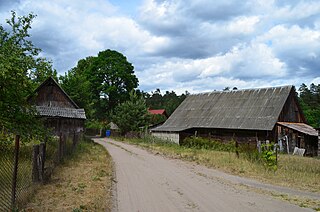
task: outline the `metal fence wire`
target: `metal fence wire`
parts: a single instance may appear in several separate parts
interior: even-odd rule
[[[42,142],[37,141],[37,142],[20,139],[20,136],[14,136],[11,134],[1,132],[0,135],[0,211],[10,211],[21,208],[26,204],[33,193],[43,182],[48,181],[55,167],[73,153],[82,135],[81,133],[76,133],[62,134],[53,138],[47,139]]]

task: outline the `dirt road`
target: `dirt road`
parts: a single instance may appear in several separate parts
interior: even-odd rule
[[[204,167],[178,160],[164,158],[164,157],[150,153],[137,147],[108,139],[95,139],[96,142],[101,144],[107,148],[114,161],[116,170],[116,203],[115,210],[122,212],[128,211],[133,212],[158,212],[196,211],[266,211],[311,211],[310,209],[302,208],[283,201],[274,199],[270,196],[259,194],[232,183],[217,175],[215,170],[208,169]]]

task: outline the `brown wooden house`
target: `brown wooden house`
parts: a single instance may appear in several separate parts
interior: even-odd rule
[[[285,146],[285,150],[293,151],[294,147],[305,148],[307,155],[317,155],[318,146],[317,137],[317,131],[307,124],[296,97],[294,86],[279,87],[255,89],[237,90],[197,94],[188,96],[179,106],[164,124],[152,130],[153,135],[164,139],[168,139],[178,143],[183,142],[184,138],[194,135],[204,137],[208,137],[225,142],[232,140],[236,140],[239,142],[248,142],[254,145],[267,140],[271,142],[277,142],[281,143]]]
[[[52,129],[52,131],[55,135],[59,135],[62,133],[78,133],[84,131],[84,122],[86,118],[84,109],[80,109],[77,105],[66,93],[52,77],[50,77],[45,81],[35,90],[35,94],[33,98],[29,100],[36,106],[36,110],[38,114],[44,121],[45,127]]]

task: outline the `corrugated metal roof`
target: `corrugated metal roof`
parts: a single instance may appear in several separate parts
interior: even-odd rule
[[[316,130],[312,127],[304,123],[300,123],[284,122],[277,122],[277,124],[278,124],[285,127],[292,129],[305,134],[313,136],[318,136],[318,134],[317,130]]]
[[[55,107],[40,106],[36,106],[36,109],[38,113],[40,116],[53,117],[74,118],[77,119],[86,119],[85,113],[84,109],[65,108]]]
[[[152,130],[154,131],[180,131],[192,128],[209,128],[232,129],[265,130],[272,130],[288,97],[293,86],[285,86],[281,87],[265,88],[257,89],[237,90],[197,94],[188,96],[179,106],[163,125]]]

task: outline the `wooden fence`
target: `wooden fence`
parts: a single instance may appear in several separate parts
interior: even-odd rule
[[[27,202],[36,188],[49,179],[55,167],[74,152],[82,136],[82,133],[70,133],[68,134],[61,134],[54,139],[49,141],[47,140],[41,142],[33,145],[28,142],[23,141],[18,134],[15,138],[13,143],[10,139],[0,140],[0,211],[7,211],[16,210]]]

